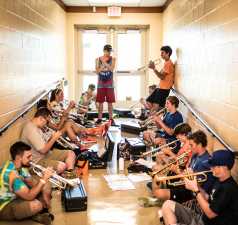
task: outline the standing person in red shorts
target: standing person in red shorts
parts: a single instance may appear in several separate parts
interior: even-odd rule
[[[96,122],[97,124],[101,123],[102,119],[103,107],[103,103],[106,102],[108,103],[109,121],[110,119],[113,124],[113,117],[112,119],[113,111],[113,103],[115,102],[115,98],[113,80],[113,71],[115,67],[115,58],[111,56],[112,49],[112,45],[105,45],[103,49],[104,55],[96,59],[96,72],[98,75],[98,80],[97,93],[96,100],[99,104],[98,111],[98,119]]]

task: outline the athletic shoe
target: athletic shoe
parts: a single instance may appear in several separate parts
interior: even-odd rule
[[[160,199],[151,197],[139,197],[138,200],[140,206],[145,207],[153,207],[158,206],[156,207],[161,207],[164,201]]]
[[[52,223],[52,219],[50,218],[52,218],[50,214],[48,213],[39,213],[31,217],[32,220],[39,223],[46,225],[51,225]]]

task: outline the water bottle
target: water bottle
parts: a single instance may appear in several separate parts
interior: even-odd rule
[[[124,159],[125,158],[121,157],[119,159],[119,171],[124,171]]]

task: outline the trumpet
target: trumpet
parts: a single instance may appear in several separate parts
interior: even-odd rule
[[[190,149],[189,151],[187,151],[182,154],[175,159],[171,162],[166,165],[159,170],[157,171],[155,171],[150,174],[152,178],[156,175],[167,175],[169,171],[170,171],[172,166],[177,163],[178,163],[179,166],[184,165],[186,161],[185,160],[188,156],[191,151]]]
[[[67,149],[70,148],[68,149],[74,150],[78,148],[79,147],[75,144],[68,141],[64,138],[61,136],[56,142],[62,146],[63,147]],[[47,139],[51,139],[49,138],[53,135],[51,134],[55,131],[51,128],[46,126],[43,129],[43,131],[47,136],[48,134]]]
[[[66,179],[59,175],[55,172],[49,179],[50,182],[55,185],[61,189],[65,189],[67,186],[72,187],[78,186],[76,182],[69,181],[71,180]],[[32,167],[34,173],[40,177],[42,177],[45,170],[47,169],[42,166],[37,164],[30,162],[30,166]]]
[[[152,117],[150,115],[150,117],[143,121],[140,121],[139,123],[141,127],[146,127],[150,125],[154,122]],[[166,113],[167,111],[167,109],[166,108],[162,108],[162,109],[155,113],[154,114],[153,116],[159,116]]]
[[[162,149],[178,142],[180,140],[177,139],[175,140],[170,142],[166,144],[160,146],[150,151],[148,151],[142,154],[141,157],[142,158],[147,156],[151,154],[153,155],[158,152]],[[175,145],[173,148],[174,148],[177,146]]]
[[[161,58],[158,58],[153,61],[150,61],[149,64],[146,65],[138,68],[137,71],[143,71],[148,69],[151,62],[154,62],[155,65],[157,65],[161,64],[162,60]]]
[[[84,115],[76,113],[69,112],[71,113],[68,114],[68,118],[74,120],[74,119],[78,119],[78,117],[81,121],[82,120],[84,119]],[[53,109],[52,112],[57,116],[62,117],[64,113],[64,110],[59,110]]]
[[[138,102],[136,102],[136,103],[130,106],[129,109],[132,109],[136,106],[142,103]]]
[[[207,171],[198,172],[192,173],[183,174],[172,176],[157,176],[156,178],[156,182],[163,182],[167,181],[167,184],[173,186],[180,186],[185,184],[183,178],[196,179],[198,183],[202,183],[206,181],[207,179],[207,173],[211,173],[213,171],[209,170]],[[177,181],[175,180],[179,179],[181,180]],[[173,181],[174,179],[175,181]]]

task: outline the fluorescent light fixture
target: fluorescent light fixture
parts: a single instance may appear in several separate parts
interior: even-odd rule
[[[88,0],[91,6],[92,5],[98,4],[105,5],[113,5],[128,4],[139,4],[140,2],[140,0]]]

